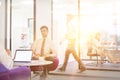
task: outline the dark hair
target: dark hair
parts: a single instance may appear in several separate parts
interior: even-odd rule
[[[46,26],[41,26],[40,29],[41,30],[44,28],[48,30],[48,27]]]

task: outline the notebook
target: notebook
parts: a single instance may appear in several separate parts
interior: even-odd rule
[[[17,50],[15,51],[14,62],[31,62],[32,56],[32,50]]]

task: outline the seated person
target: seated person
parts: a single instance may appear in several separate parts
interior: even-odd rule
[[[95,53],[99,55],[100,55],[101,59],[101,63],[103,63],[104,59],[105,59],[106,55],[104,52],[104,47],[101,43],[101,34],[98,32],[93,35],[89,37],[91,38],[88,40],[88,54],[91,53],[89,54]]]
[[[9,56],[4,48],[0,46],[0,61],[6,68],[11,69],[13,68],[13,62],[12,57]]]
[[[33,52],[33,59],[39,59],[39,57],[44,57],[44,59],[48,60],[53,61],[53,64],[47,66],[48,71],[51,71],[49,70],[52,65],[54,64],[54,60],[57,56],[54,44],[53,44],[52,40],[48,39],[47,35],[48,33],[48,27],[46,26],[42,26],[40,29],[42,36],[42,38],[35,41],[32,46],[31,48]]]
[[[11,56],[10,55],[10,51],[7,50],[7,51],[2,47],[0,45],[0,80],[27,80],[30,76],[30,69],[25,66],[22,66],[17,68],[13,68],[13,61]]]

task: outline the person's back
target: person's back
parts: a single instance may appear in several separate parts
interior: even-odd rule
[[[101,43],[101,36],[100,32],[97,32],[94,37],[93,42],[93,48],[96,52],[99,56],[100,55],[102,63],[101,61],[102,64],[104,60],[106,56],[106,54],[104,52],[104,47]]]
[[[4,48],[0,46],[0,63],[2,63],[5,67],[9,69],[13,68],[13,62],[12,57],[9,56]]]

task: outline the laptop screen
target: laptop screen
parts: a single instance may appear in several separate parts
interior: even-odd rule
[[[32,50],[16,50],[14,58],[15,63],[16,62],[30,62],[32,58]]]

